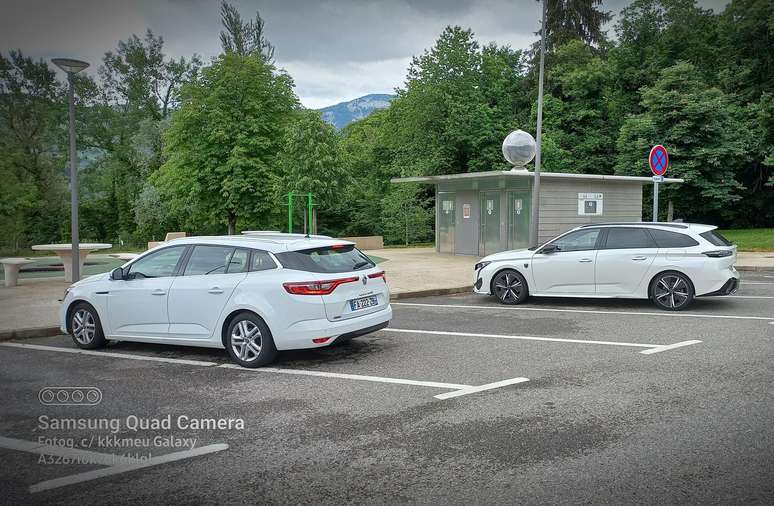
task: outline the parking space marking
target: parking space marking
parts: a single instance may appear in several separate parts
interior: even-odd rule
[[[149,356],[75,349],[52,346],[32,345],[20,343],[0,343],[2,346],[32,350],[71,353],[112,358],[125,358],[135,360],[141,360],[207,367],[215,367],[245,371],[308,376],[324,377],[362,381],[398,384],[454,390],[456,392],[462,391],[461,395],[497,388],[501,386],[528,381],[528,378],[515,378],[496,383],[476,386],[470,385],[415,380],[385,377],[295,369],[272,368],[268,367],[260,368],[245,368],[235,364],[220,364],[212,362],[180,359],[171,359]]]
[[[581,313],[623,315],[661,316],[666,317],[701,318],[720,319],[729,319],[752,320],[774,321],[774,317],[751,316],[729,315],[714,315],[690,313],[666,312],[668,311],[658,312],[616,311],[602,310],[565,309],[559,308],[545,308],[510,306],[489,306],[446,304],[415,303],[399,302],[391,302],[391,306],[401,306],[432,307],[454,309],[469,309],[488,310],[509,311],[513,310],[524,311],[551,312]]]
[[[732,295],[730,296],[714,296],[711,298],[723,298],[725,297],[730,298],[734,298],[755,299],[774,299],[774,296],[756,296]],[[709,298],[711,297],[706,297]]]
[[[264,367],[262,368],[245,368],[235,364],[223,364],[219,366],[223,368],[235,369],[253,372],[259,372],[285,374],[323,377],[344,379],[373,382],[400,384],[437,388],[458,390],[474,388],[470,385],[433,382],[395,378],[327,372],[296,369],[285,369]]]
[[[38,483],[29,487],[30,493],[35,493],[74,484],[93,480],[105,477],[133,471],[172,462],[227,450],[229,448],[229,444],[219,443],[182,451],[151,458],[146,461],[113,466],[103,468],[49,480]]]
[[[686,341],[669,345],[650,344],[640,343],[631,343],[611,341],[583,340],[545,337],[508,335],[445,331],[420,330],[404,329],[387,328],[380,330],[383,332],[391,332],[415,334],[424,334],[463,337],[475,337],[505,339],[539,341],[573,343],[576,344],[587,344],[649,348],[639,353],[651,354],[670,349],[701,343],[700,340]]]
[[[156,357],[144,355],[136,355],[103,351],[85,350],[74,348],[66,348],[54,346],[47,346],[18,343],[0,343],[0,346],[10,347],[42,351],[48,351],[86,355],[104,357],[121,358],[133,360],[138,360],[178,364],[210,367],[218,365],[214,362]]]
[[[488,390],[510,385],[527,382],[530,380],[527,378],[519,377],[478,386],[464,388],[459,390],[436,395],[434,396],[436,399],[443,400]]]

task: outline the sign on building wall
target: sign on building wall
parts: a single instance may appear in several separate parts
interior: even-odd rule
[[[578,215],[585,216],[603,215],[603,193],[578,193]]]
[[[471,216],[471,205],[469,204],[463,204],[463,218],[468,220]]]

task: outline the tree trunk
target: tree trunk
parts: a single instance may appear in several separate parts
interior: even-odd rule
[[[667,221],[669,222],[673,221],[673,217],[674,211],[673,202],[671,199],[668,201],[667,216]]]
[[[237,216],[233,213],[230,212],[228,215],[228,235],[235,235],[236,232],[235,232]]]

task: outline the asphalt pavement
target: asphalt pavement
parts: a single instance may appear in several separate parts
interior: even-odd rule
[[[499,306],[493,299],[472,294],[406,299],[393,303],[394,318],[389,329],[331,348],[281,353],[271,368],[248,370],[231,366],[225,351],[116,342],[104,350],[82,355],[66,336],[0,343],[0,459],[4,504],[242,503],[505,504],[772,503],[774,489],[774,273],[744,273],[740,291],[733,297],[699,299],[687,312],[662,312],[646,301],[618,300],[532,299],[520,307]]]

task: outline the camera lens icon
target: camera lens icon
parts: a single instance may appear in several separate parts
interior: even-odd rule
[[[38,398],[42,405],[53,405],[62,406],[66,405],[81,406],[87,406],[99,404],[102,399],[102,393],[100,389],[96,387],[44,387],[39,391]]]

